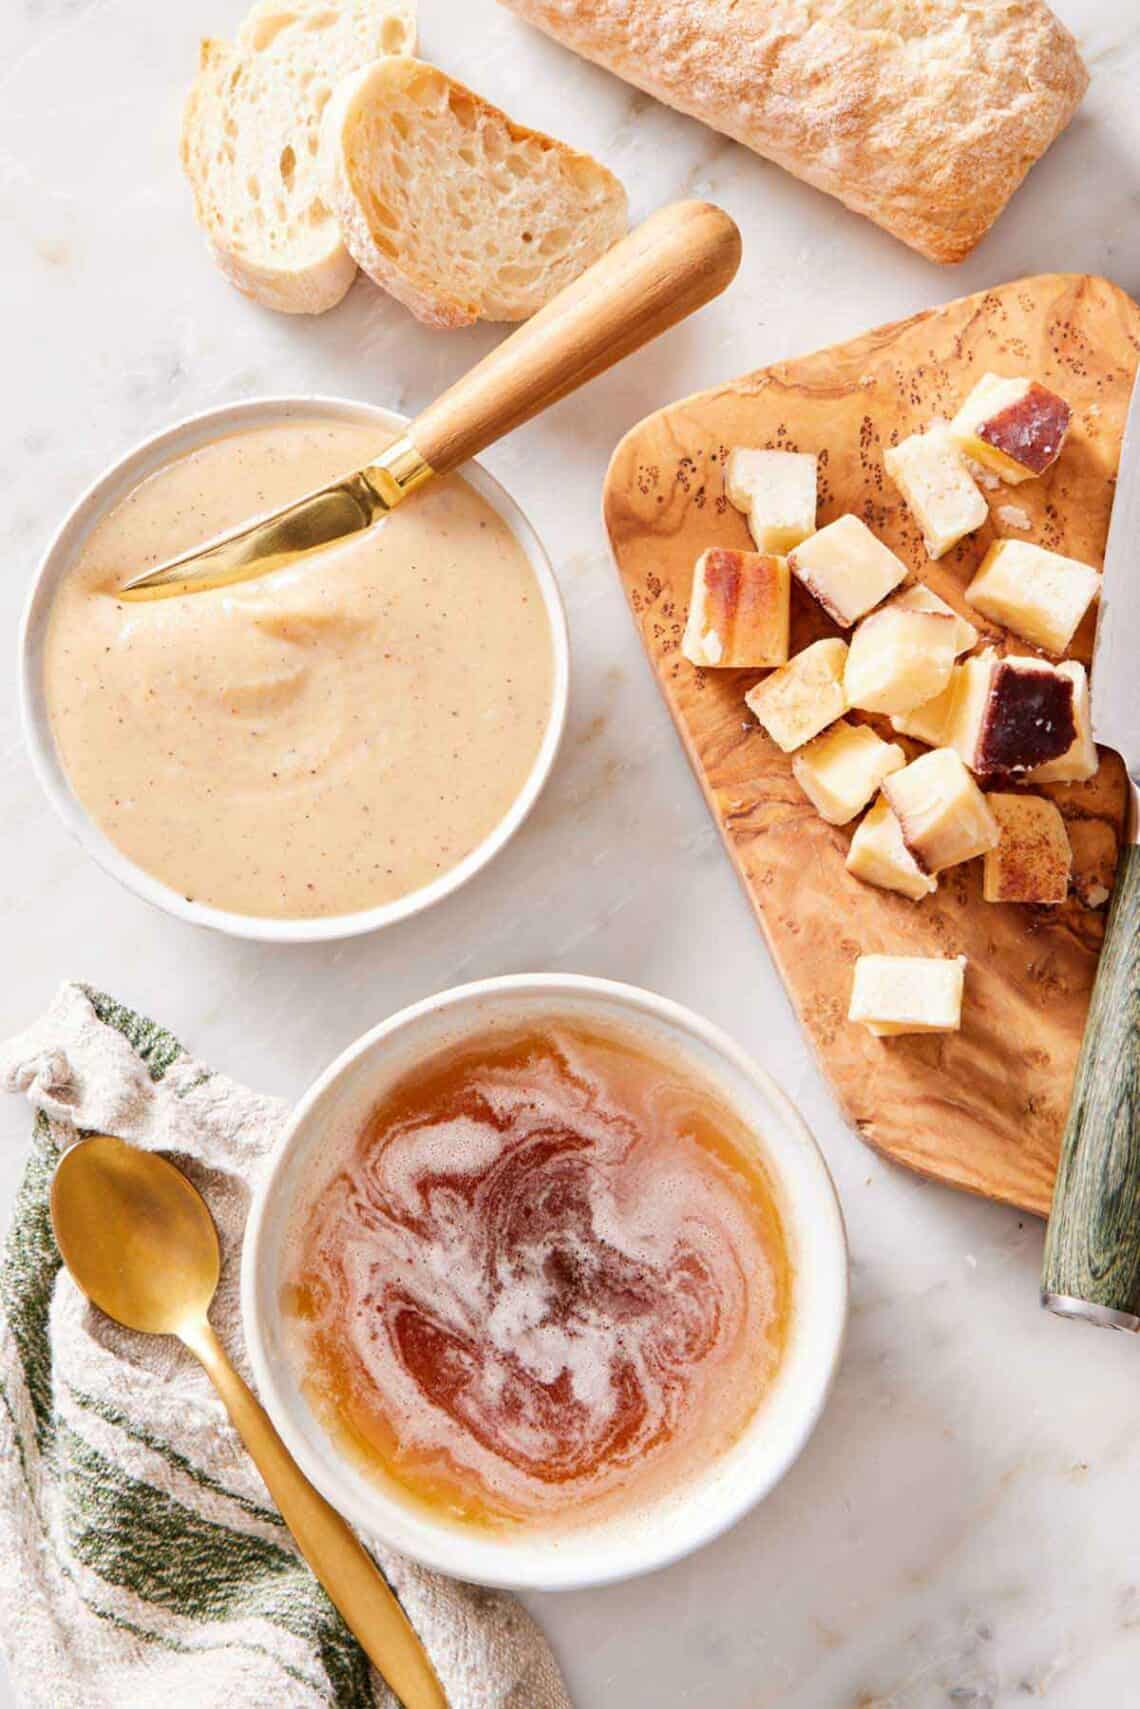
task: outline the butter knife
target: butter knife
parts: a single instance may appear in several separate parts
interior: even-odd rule
[[[1140,381],[1133,388],[1119,468],[1105,561],[1091,683],[1093,733],[1098,744],[1114,749],[1124,760],[1130,784],[1128,836],[1121,853],[1105,936],[1076,1074],[1046,1239],[1042,1281],[1042,1304],[1052,1312],[1120,1330],[1140,1332],[1140,846],[1138,781],[1140,777]]]
[[[691,200],[662,208],[595,263],[431,405],[373,463],[271,515],[264,515],[128,580],[118,591],[121,598],[144,600],[199,592],[264,575],[369,528],[429,479],[453,469],[712,300],[731,283],[741,260],[741,235],[729,215],[711,204]]]

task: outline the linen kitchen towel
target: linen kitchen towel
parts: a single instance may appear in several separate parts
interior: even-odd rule
[[[174,1155],[207,1198],[221,1237],[224,1271],[211,1319],[246,1377],[238,1295],[240,1242],[252,1183],[286,1116],[282,1102],[255,1094],[189,1057],[171,1035],[95,991],[69,983],[40,1022],[0,1050],[0,1080],[36,1109],[33,1143],[0,1273],[0,1632],[17,1689],[38,1709],[310,1709],[375,1709],[395,1703],[300,1557],[203,1372],[174,1340],[122,1331],[88,1305],[62,1268],[49,1224],[49,1187],[57,1155],[79,1134],[96,1129]],[[564,1685],[541,1633],[514,1598],[441,1578],[379,1548],[375,1555],[431,1654],[453,1709],[570,1709]]]

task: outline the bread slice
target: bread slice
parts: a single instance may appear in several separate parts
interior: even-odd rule
[[[289,313],[320,313],[334,306],[347,292],[357,271],[334,218],[322,199],[318,155],[321,116],[337,82],[380,56],[415,50],[414,0],[261,0],[248,15],[234,43],[204,41],[199,72],[186,102],[181,141],[181,160],[194,194],[196,212],[219,266],[234,285],[266,306]]]
[[[502,0],[509,8],[565,45],[660,100],[735,139],[871,219],[934,261],[959,262],[985,234],[1028,171],[1070,121],[1089,80],[1073,36],[1041,0],[626,0]]]
[[[339,86],[324,116],[321,153],[326,201],[339,220],[345,242],[362,270],[427,324],[451,329],[479,320],[512,321],[526,319],[609,248],[627,230],[627,196],[617,179],[595,160],[543,134],[512,122],[504,113],[434,67],[415,59],[390,57],[361,70]]]

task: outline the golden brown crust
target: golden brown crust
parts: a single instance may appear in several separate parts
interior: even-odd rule
[[[958,0],[504,0],[504,4],[566,45],[684,113],[697,117],[869,217],[933,261],[961,261],[987,231],[1031,166],[1067,125],[1087,88],[1088,76],[1073,37],[1041,0],[991,0],[966,7]]]
[[[997,848],[986,853],[984,863],[983,894],[986,901],[1060,906],[1068,897],[1072,852],[1062,816],[1055,802],[1040,796],[992,793],[986,799],[1001,829],[1001,840]]]

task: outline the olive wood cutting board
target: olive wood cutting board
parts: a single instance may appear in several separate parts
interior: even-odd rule
[[[936,895],[918,903],[856,881],[843,866],[852,828],[824,824],[793,780],[790,761],[761,730],[744,705],[744,694],[764,672],[697,670],[679,652],[694,560],[709,545],[749,546],[746,522],[724,495],[724,465],[730,448],[740,445],[819,452],[819,524],[854,511],[928,584],[977,623],[983,642],[1009,640],[966,608],[961,593],[995,536],[1026,538],[1100,567],[1103,558],[1126,409],[1140,353],[1140,307],[1099,277],[1052,275],[1024,279],[885,327],[828,350],[772,366],[670,406],[633,428],[613,456],[605,487],[605,518],[618,568],[651,664],[785,984],[844,1111],[863,1137],[886,1155],[929,1176],[1045,1216],[1103,930],[1104,912],[1073,896],[1058,908],[987,904],[981,897],[981,860],[945,872]],[[991,521],[935,564],[883,466],[883,450],[937,416],[949,417],[986,370],[1037,377],[1066,397],[1074,409],[1070,434],[1057,465],[1041,480],[986,490]],[[961,1034],[877,1039],[846,1019],[854,960],[869,952],[969,957]],[[1103,749],[1100,772],[1087,784],[1050,786],[1074,839],[1075,878],[1086,892],[1110,876],[1125,809],[1124,769]],[[835,629],[817,604],[793,583],[792,651]],[[1094,626],[1088,617],[1070,652],[1088,662]],[[885,728],[913,756],[922,750]]]

